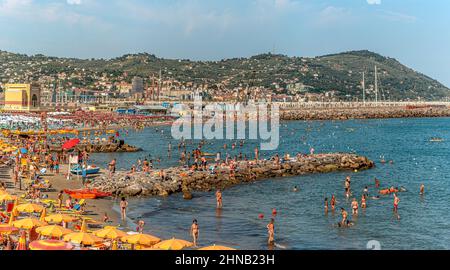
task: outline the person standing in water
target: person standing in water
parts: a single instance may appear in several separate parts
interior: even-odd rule
[[[347,224],[348,213],[347,212],[344,208],[341,208],[341,212],[342,218],[341,225],[344,226]]]
[[[424,195],[425,189],[425,188],[424,184],[421,184],[420,189],[420,195]]]
[[[366,200],[366,196],[367,195],[363,194],[361,200],[361,208],[363,208],[363,209],[367,208]]]
[[[358,207],[359,209],[358,200],[357,202],[356,198],[353,198],[351,205],[352,207],[352,214],[354,215],[358,215]]]
[[[270,245],[274,244],[275,240],[274,239],[274,229],[275,231],[274,225],[274,221],[276,221],[272,218],[268,225],[267,224],[268,236],[268,244]]]
[[[215,195],[216,195],[217,208],[220,209],[221,209],[223,205],[222,204],[222,194],[220,189],[217,190]]]
[[[331,207],[331,210],[334,211],[335,209],[336,203],[336,199],[334,195],[332,195],[330,203]]]
[[[329,213],[328,212],[328,198],[325,198],[324,203],[325,210],[325,214]]]
[[[394,193],[394,206],[393,211],[396,213],[398,213],[398,207],[400,200],[396,193]]]
[[[191,227],[191,235],[193,239],[194,247],[197,247],[197,243],[199,235],[199,230],[198,223],[196,219],[195,220],[194,218],[193,223]]]
[[[126,220],[126,211],[128,206],[128,202],[126,201],[125,197],[122,197],[121,202],[120,201],[121,214],[122,220]]]

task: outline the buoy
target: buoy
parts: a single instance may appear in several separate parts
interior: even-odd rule
[[[259,214],[258,218],[259,216],[259,219],[263,219],[264,217],[264,215],[263,214]]]
[[[272,215],[275,215],[273,216],[277,215],[277,210],[275,209],[272,210]]]

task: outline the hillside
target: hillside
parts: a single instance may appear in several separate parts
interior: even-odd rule
[[[128,55],[112,59],[94,59],[84,60],[80,59],[48,57],[41,55],[30,56],[5,52],[0,52],[0,81],[4,83],[10,81],[36,80],[43,76],[54,76],[63,72],[69,75],[63,83],[69,82],[71,87],[97,88],[96,80],[107,74],[112,83],[125,79],[130,82],[132,77],[137,75],[146,78],[153,76],[158,76],[160,69],[164,78],[175,80],[181,84],[192,83],[203,85],[207,84],[210,89],[217,91],[226,91],[240,86],[245,87],[257,86],[271,89],[275,92],[288,94],[321,93],[328,92],[341,99],[353,99],[362,97],[362,72],[365,72],[366,79],[367,99],[373,99],[374,67],[378,67],[380,99],[400,100],[417,99],[435,100],[450,96],[450,89],[435,80],[413,70],[403,65],[393,58],[385,57],[369,51],[354,51],[312,58],[294,57],[270,54],[263,54],[247,58],[226,59],[221,61],[198,61],[163,59],[147,53]]]

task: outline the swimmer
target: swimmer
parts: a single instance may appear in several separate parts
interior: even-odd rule
[[[424,195],[425,189],[425,188],[424,184],[421,184],[420,189],[420,195]]]
[[[299,190],[297,186],[294,186],[293,191],[294,192],[298,192]]]
[[[335,209],[336,203],[336,199],[334,195],[332,195],[330,204],[331,206],[331,210],[334,211]]]
[[[329,213],[328,212],[328,198],[325,198],[324,203],[325,210],[325,214]]]

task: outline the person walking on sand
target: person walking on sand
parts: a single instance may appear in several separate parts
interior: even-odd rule
[[[274,229],[275,231],[274,225],[274,221],[276,221],[272,218],[267,226],[268,234],[268,243],[269,245],[273,245],[275,241],[274,238]]]
[[[217,190],[215,195],[216,195],[217,208],[220,209],[221,209],[223,205],[222,204],[222,194],[220,189]]]
[[[197,247],[197,245],[199,234],[199,228],[198,223],[196,219],[194,219],[192,224],[191,227],[191,235],[193,239],[194,247]]]
[[[122,197],[121,202],[120,201],[121,214],[122,220],[126,220],[126,211],[128,206],[128,202],[126,201],[125,197]]]

